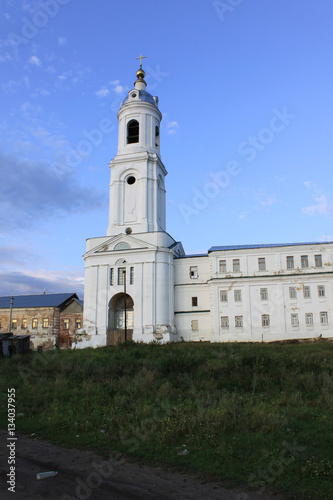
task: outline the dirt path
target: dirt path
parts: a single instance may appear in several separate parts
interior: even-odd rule
[[[286,500],[280,495],[267,492],[260,494],[248,491],[246,486],[231,490],[226,488],[222,483],[215,483],[207,482],[195,475],[175,473],[165,468],[147,466],[130,463],[122,456],[116,454],[107,461],[91,453],[73,449],[65,449],[40,440],[35,440],[30,437],[17,435],[16,448],[16,488],[15,493],[8,491],[7,476],[9,469],[8,461],[7,432],[0,429],[1,448],[0,453],[0,499],[5,500],[51,499],[66,500],[78,499],[83,500],[136,500],[140,499],[151,500],[166,500],[183,499],[206,500]],[[42,472],[52,470],[58,471],[57,476],[42,480],[36,480],[36,474]]]

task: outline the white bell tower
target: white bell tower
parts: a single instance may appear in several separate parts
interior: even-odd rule
[[[90,338],[85,342],[81,343],[79,347],[107,345],[114,345],[119,341],[129,340],[149,342],[155,339],[164,342],[174,340],[176,333],[174,319],[174,258],[185,254],[180,242],[176,242],[166,231],[165,211],[165,177],[167,173],[160,156],[160,124],[162,116],[158,108],[158,98],[153,96],[146,91],[145,73],[142,68],[142,56],[140,56],[140,69],[136,72],[137,79],[132,89],[121,104],[118,114],[119,126],[118,154],[110,163],[111,172],[110,193],[109,225],[106,236],[87,239],[87,249],[84,256],[85,264],[85,284],[84,329]]]
[[[118,149],[117,155],[110,163],[111,172],[110,193],[109,224],[107,235],[114,236],[121,233],[133,234],[165,231],[166,226],[165,205],[165,177],[167,173],[160,156],[160,124],[162,115],[158,108],[158,98],[153,96],[146,91],[145,73],[142,67],[142,56],[140,56],[140,69],[136,72],[137,79],[132,89],[122,103],[118,115],[119,126]]]

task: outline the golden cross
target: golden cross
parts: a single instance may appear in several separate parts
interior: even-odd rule
[[[142,68],[142,59],[145,58],[146,58],[146,56],[142,56],[142,53],[140,53],[140,57],[139,57],[135,59],[140,59],[140,68]]]

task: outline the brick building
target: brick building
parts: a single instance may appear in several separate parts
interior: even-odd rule
[[[71,347],[73,336],[82,326],[83,314],[83,302],[80,301],[76,293],[59,293],[55,294],[29,295],[14,296],[12,312],[12,328],[11,330],[14,335],[30,335],[30,347],[34,350],[53,349],[56,345],[60,348]],[[0,333],[10,332],[10,305],[11,297],[0,297]]]

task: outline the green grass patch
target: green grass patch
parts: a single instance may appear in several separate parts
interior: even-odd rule
[[[1,360],[0,425],[7,428],[7,388],[16,388],[17,432],[32,434],[63,446],[92,450],[106,457],[113,451],[118,451],[136,459],[151,460],[206,473],[223,480],[247,483],[249,489],[260,491],[270,487],[291,493],[297,499],[333,499],[333,343],[321,341],[316,343],[284,344],[199,344],[183,343],[162,345],[129,343],[107,348],[36,353]],[[190,452],[186,455],[178,454],[185,449]]]

